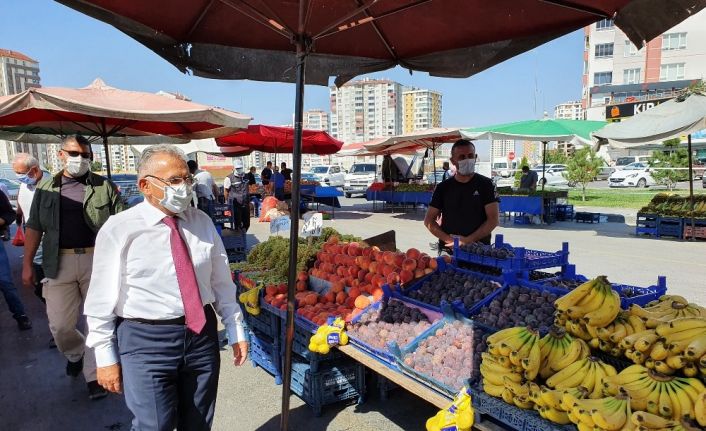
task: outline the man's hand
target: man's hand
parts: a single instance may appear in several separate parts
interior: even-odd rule
[[[24,287],[29,288],[34,288],[35,284],[35,276],[34,271],[31,265],[27,266],[28,265],[23,265],[22,274],[22,282]]]
[[[458,237],[459,241],[459,245],[463,245],[465,244],[464,239],[464,237],[460,236],[449,235],[449,237],[445,242],[445,247],[449,248],[453,248],[454,246],[454,238]]]
[[[234,358],[233,362],[235,366],[240,366],[244,364],[248,354],[248,342],[242,341],[236,344],[232,345]]]
[[[122,393],[121,368],[119,364],[114,364],[106,367],[99,367],[96,371],[98,384],[110,392],[118,393]]]

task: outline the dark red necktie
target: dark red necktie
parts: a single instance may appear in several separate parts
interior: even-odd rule
[[[180,292],[182,299],[185,315],[187,328],[198,334],[202,331],[205,325],[206,321],[203,304],[201,298],[192,261],[189,254],[187,246],[180,234],[177,225],[177,218],[173,217],[164,217],[163,222],[171,229],[170,236],[171,250],[174,263]]]

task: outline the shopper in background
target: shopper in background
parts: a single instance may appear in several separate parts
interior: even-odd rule
[[[448,179],[452,176],[450,170],[450,165],[448,161],[444,161],[442,166],[443,172],[442,181],[444,181]]]
[[[16,222],[19,229],[23,229],[23,224],[25,224],[30,216],[31,207],[37,185],[44,179],[44,172],[40,169],[38,159],[27,153],[17,153],[14,159],[12,166],[15,173],[20,184],[17,200],[17,215]],[[33,267],[35,274],[34,293],[42,302],[46,302],[42,293],[44,274],[42,267],[42,251],[40,245],[35,255],[33,262]]]
[[[478,242],[489,244],[492,232],[499,223],[499,199],[492,180],[475,172],[475,166],[476,158],[475,147],[471,141],[464,139],[460,139],[453,144],[451,152],[451,161],[456,167],[456,173],[450,180],[439,183],[435,189],[425,217],[424,224],[433,235],[438,238],[440,247],[448,249],[453,246],[455,236],[459,239],[460,245]],[[441,214],[442,218],[441,225],[436,221]]]
[[[232,209],[233,229],[241,229],[246,233],[250,226],[249,191],[248,182],[243,169],[243,162],[237,158],[234,162],[234,171],[224,179],[224,194],[226,201]]]
[[[271,161],[267,161],[266,166],[262,171],[261,174],[261,180],[263,185],[266,186],[269,184],[273,174],[272,163]]]
[[[23,284],[27,287],[33,287],[36,281],[33,269],[33,260],[41,242],[43,251],[42,264],[46,279],[43,288],[43,294],[46,301],[49,326],[57,346],[67,359],[66,374],[76,378],[82,370],[88,387],[89,398],[94,400],[106,396],[106,391],[97,383],[94,351],[85,347],[85,336],[78,328],[80,315],[90,282],[96,234],[109,217],[121,211],[123,204],[116,186],[105,178],[89,171],[92,155],[90,143],[83,136],[71,136],[63,141],[59,157],[65,168],[52,178],[43,181],[36,189],[26,227],[25,249],[22,273]]]
[[[10,264],[4,244],[0,240],[0,288],[10,311],[20,330],[28,330],[32,328],[31,321],[25,313],[25,309],[18,292],[14,284]],[[8,198],[4,193],[0,193],[0,231],[4,234],[9,228],[16,218],[16,213],[13,209]]]
[[[287,166],[285,162],[281,162],[281,167],[280,171],[281,173],[284,177],[285,181],[291,181],[292,179],[291,174],[292,176],[292,169],[287,168]]]
[[[204,431],[211,428],[214,414],[220,367],[220,350],[216,311],[221,318],[228,341],[232,346],[234,366],[242,365],[247,358],[248,346],[224,245],[208,215],[189,206],[192,181],[183,152],[174,146],[162,144],[145,149],[138,167],[138,184],[145,201],[110,219],[98,234],[92,280],[85,308],[89,330],[87,344],[96,350],[99,383],[110,392],[124,392],[126,404],[133,414],[132,430],[149,431],[174,430]]]
[[[535,191],[537,186],[538,179],[538,175],[535,171],[531,171],[527,165],[522,166],[522,174],[520,180],[520,184],[519,188],[522,190]]]
[[[274,195],[278,200],[283,201],[284,199],[284,192],[285,178],[284,176],[275,166],[272,180],[274,185]]]
[[[220,193],[210,172],[198,169],[198,162],[194,160],[188,160],[188,167],[191,174],[194,178],[194,191],[196,194],[198,204],[198,208],[205,212],[209,212],[210,204],[214,203],[216,198]]]
[[[256,168],[255,166],[251,166],[248,173],[246,174],[248,183],[248,185],[256,185],[257,183],[255,173],[256,175]]]

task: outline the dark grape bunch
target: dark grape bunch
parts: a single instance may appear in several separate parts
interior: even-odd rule
[[[473,374],[474,350],[474,331],[472,326],[464,324],[460,321],[453,321],[436,330],[434,334],[421,341],[416,350],[405,356],[403,360],[404,364],[423,374],[433,378],[455,390],[460,389],[464,384],[464,380]]]
[[[546,291],[541,291],[518,286],[511,286],[495,298],[487,305],[481,308],[477,315],[473,316],[473,320],[498,329],[519,326],[527,326],[537,329],[544,334],[553,323],[555,309],[553,304],[559,296]]]
[[[432,275],[425,281],[419,289],[406,293],[409,297],[425,303],[437,306],[444,302],[451,303],[457,300],[461,300],[466,308],[471,307],[501,287],[498,283],[488,280],[479,279],[468,274],[460,273],[448,267],[444,272]]]
[[[346,334],[378,349],[387,350],[388,343],[394,341],[402,348],[409,344],[431,326],[428,317],[417,308],[407,306],[400,301],[390,300],[386,306],[381,306],[381,310],[370,311],[363,314],[358,322],[348,327]]]
[[[509,258],[514,257],[514,252],[511,248],[507,248],[503,247],[497,248],[492,246],[476,242],[478,243],[465,244],[460,247],[463,251],[483,256],[487,256],[492,257],[499,259],[505,259]]]
[[[531,281],[544,280],[546,279],[555,277],[561,274],[561,272],[556,273],[552,273],[541,271],[534,270],[529,272],[529,280]]]

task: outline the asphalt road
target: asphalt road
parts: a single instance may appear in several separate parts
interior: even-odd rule
[[[49,334],[44,309],[31,292],[22,289],[22,296],[35,326],[31,331],[19,332],[6,307],[0,306],[0,430],[27,431],[80,431],[129,430],[131,417],[120,396],[112,395],[103,400],[92,402],[87,399],[85,385],[81,379],[73,380],[64,375],[65,360],[56,350],[48,348]],[[563,241],[570,242],[570,260],[577,265],[577,271],[588,276],[607,274],[611,281],[627,284],[648,285],[655,283],[658,275],[666,275],[670,292],[681,294],[706,307],[706,243],[637,238],[632,235],[634,227],[624,223],[581,224],[559,223],[549,226],[515,226],[508,223],[498,229],[512,245],[545,250],[559,250]],[[291,399],[291,429],[304,431],[329,430],[349,430],[366,431],[423,429],[425,420],[435,413],[435,409],[422,400],[399,389],[393,390],[388,401],[382,401],[372,382],[367,402],[361,405],[336,405],[325,408],[323,417],[315,418],[308,407],[294,395]],[[278,430],[282,389],[263,371],[248,364],[240,369],[230,365],[231,352],[224,349],[214,430]],[[336,211],[336,220],[324,222],[342,232],[368,237],[392,229],[396,231],[398,249],[413,247],[429,252],[432,238],[421,225],[424,211],[370,213],[371,205],[360,198],[342,199],[347,211]],[[250,244],[269,236],[269,224],[253,222],[248,238]],[[16,276],[19,276],[20,251],[5,242]]]

